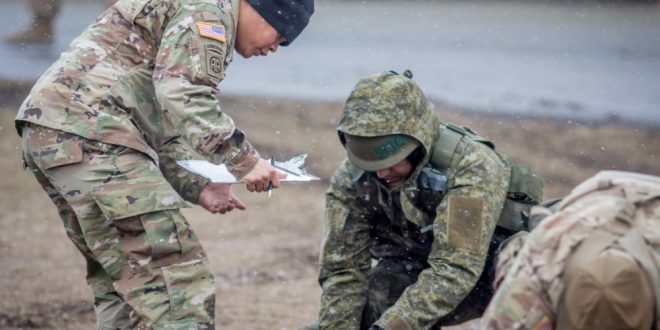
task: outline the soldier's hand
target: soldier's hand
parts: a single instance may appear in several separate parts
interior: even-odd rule
[[[279,188],[280,184],[280,180],[286,178],[286,174],[278,171],[273,167],[264,159],[259,159],[254,169],[249,173],[243,177],[241,181],[246,184],[247,189],[252,192],[262,192],[267,191],[269,187],[269,183],[272,183],[272,188]]]
[[[244,210],[247,208],[245,204],[236,197],[232,189],[230,184],[222,183],[208,183],[201,193],[199,199],[199,204],[213,214],[219,213],[224,214],[231,211],[235,208],[240,210]]]
[[[480,324],[481,319],[477,317],[477,319],[470,320],[463,323],[457,325],[447,326],[442,326],[443,330],[447,329],[448,330],[477,330],[481,329]]]

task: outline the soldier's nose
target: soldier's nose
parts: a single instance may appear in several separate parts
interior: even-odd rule
[[[274,53],[276,52],[278,48],[278,44],[274,44],[270,46],[269,50]]]
[[[389,173],[390,172],[389,169],[384,169],[376,171],[376,174],[379,179],[384,179]]]

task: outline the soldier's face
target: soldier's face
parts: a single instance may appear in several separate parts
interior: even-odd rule
[[[254,56],[265,56],[270,52],[276,52],[280,43],[286,41],[265,19],[245,1],[240,1],[240,7],[235,47],[236,51],[242,56],[246,58]]]
[[[402,184],[408,177],[412,171],[412,164],[409,160],[405,159],[400,162],[388,168],[376,171],[376,176],[386,185],[391,188],[395,188]]]

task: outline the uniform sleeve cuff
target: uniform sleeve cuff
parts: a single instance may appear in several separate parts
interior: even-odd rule
[[[375,324],[381,327],[386,330],[413,330],[409,323],[405,320],[399,315],[395,313],[388,313],[387,310]]]
[[[260,156],[256,149],[248,142],[244,141],[240,151],[232,158],[228,161],[225,164],[230,173],[239,179],[243,177],[252,171],[255,167],[260,157]]]
[[[210,181],[209,179],[199,176],[195,181],[192,189],[184,196],[182,196],[186,201],[199,205],[199,200],[201,193],[208,184]]]

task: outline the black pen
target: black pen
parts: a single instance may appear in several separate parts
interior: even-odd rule
[[[268,190],[268,196],[270,199],[272,192],[272,187],[273,189],[272,181],[269,181]],[[273,166],[274,166],[274,156],[271,156],[270,161],[270,165]]]

